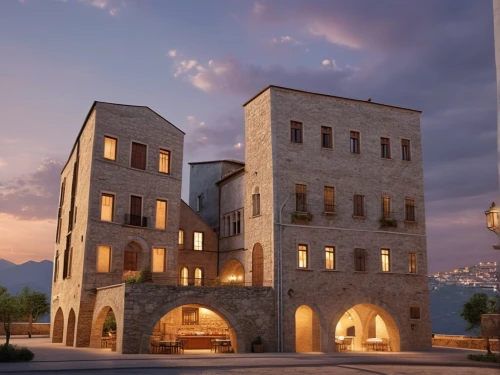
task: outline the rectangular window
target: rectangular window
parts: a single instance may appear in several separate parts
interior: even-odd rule
[[[291,142],[294,143],[302,143],[302,133],[303,125],[301,122],[291,121]]]
[[[387,138],[381,137],[381,157],[386,159],[390,159],[391,158],[390,151],[390,138]]]
[[[111,160],[116,160],[116,153],[117,139],[111,137],[105,136],[104,139],[104,153],[103,157],[106,159]]]
[[[180,229],[179,232],[179,236],[178,243],[179,247],[177,248],[182,249],[184,249],[184,230]]]
[[[363,217],[365,216],[364,209],[364,196],[362,195],[354,195],[353,202],[354,202],[353,209],[353,215],[359,217]]]
[[[388,197],[382,197],[381,200],[381,204],[382,218],[386,219],[390,219],[391,217],[391,205],[390,198]]]
[[[402,159],[403,160],[409,161],[411,160],[410,149],[410,140],[406,139],[402,139],[401,141]]]
[[[413,199],[405,198],[405,221],[416,221],[415,208],[415,203]]]
[[[331,148],[333,147],[332,136],[332,128],[330,127],[326,127],[322,126],[321,129],[321,140],[322,148]]]
[[[308,268],[308,246],[304,244],[299,244],[298,247],[298,267],[301,268]]]
[[[260,215],[260,193],[256,193],[252,195],[252,216],[256,216]]]
[[[167,225],[167,201],[161,200],[156,200],[156,228],[159,229],[165,229]]]
[[[420,307],[418,306],[410,306],[410,319],[420,319]]]
[[[62,218],[59,218],[58,220],[56,236],[56,242],[59,243],[60,243],[60,237],[62,229]]]
[[[296,184],[296,211],[299,212],[308,212],[307,209],[307,186],[305,185],[300,184]]]
[[[143,144],[132,142],[131,163],[131,167],[133,168],[145,170],[146,168],[146,162],[147,146]]]
[[[390,262],[390,250],[388,249],[381,249],[381,255],[382,271],[385,272],[389,272],[391,271]]]
[[[411,273],[416,273],[417,271],[417,266],[416,253],[412,252],[411,252],[409,253],[408,254],[408,272]]]
[[[199,323],[199,308],[187,307],[182,307],[182,325],[198,325]]]
[[[164,248],[153,248],[152,272],[165,272],[166,268],[166,249]]]
[[[200,195],[198,197],[197,195],[196,202],[196,211],[199,212],[202,210],[202,201],[203,197],[204,196]]]
[[[130,205],[130,219],[128,224],[136,226],[141,226],[142,224],[142,197],[136,196],[131,196]]]
[[[170,151],[164,150],[160,150],[159,153],[159,172],[169,174],[170,172]]]
[[[203,250],[203,232],[194,232],[194,250]]]
[[[97,272],[110,272],[111,258],[111,247],[109,246],[99,246],[98,248],[97,261]]]
[[[334,187],[325,186],[324,189],[324,212],[335,212],[334,188]]]
[[[355,271],[366,271],[366,253],[365,249],[357,248],[355,250]]]
[[[71,277],[72,271],[72,263],[73,251],[73,247],[71,247],[69,251],[68,264],[67,273],[67,277]]]
[[[114,195],[110,194],[102,194],[101,201],[101,220],[106,221],[112,222],[114,217]]]
[[[359,154],[360,152],[360,133],[355,131],[351,131],[350,134],[350,152],[352,153]]]
[[[335,268],[335,247],[327,247],[329,246],[325,247],[325,257],[326,263],[325,268],[329,270],[334,270]]]

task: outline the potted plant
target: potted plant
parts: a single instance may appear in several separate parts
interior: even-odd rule
[[[257,353],[263,353],[264,351],[264,345],[262,340],[260,336],[257,336],[252,342],[252,352]]]
[[[307,223],[307,222],[312,220],[313,217],[312,214],[308,213],[297,212],[293,212],[292,215],[292,223]]]
[[[143,269],[140,274],[141,278],[141,282],[144,283],[152,282],[152,274],[149,267],[147,267]]]
[[[396,219],[386,218],[383,217],[379,219],[380,226],[381,228],[390,227],[397,227],[397,221]]]

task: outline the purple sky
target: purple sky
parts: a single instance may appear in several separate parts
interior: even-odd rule
[[[429,264],[429,271],[445,270],[488,260],[500,260],[500,254],[490,247],[498,239],[485,228],[484,212],[498,195],[496,128],[496,89],[491,0],[297,1],[249,1],[227,0],[214,1],[82,0],[2,0],[0,4],[0,234],[0,257],[19,263],[29,260],[52,259],[60,171],[91,104],[96,100],[149,106],[186,132],[183,197],[187,199],[188,183],[187,162],[219,158],[244,159],[243,111],[241,104],[267,85],[273,84],[372,101],[423,110],[422,120]]]

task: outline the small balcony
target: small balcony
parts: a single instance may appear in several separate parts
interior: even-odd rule
[[[135,226],[140,227],[148,227],[148,222],[147,217],[142,216],[138,215],[129,214],[125,214],[125,225]]]
[[[325,215],[329,215],[336,214],[337,212],[336,206],[333,201],[331,202],[325,201],[324,206],[324,213]]]
[[[397,220],[394,217],[394,213],[392,212],[385,212],[379,220],[380,226],[380,228],[385,228],[392,227],[397,228],[398,224]]]

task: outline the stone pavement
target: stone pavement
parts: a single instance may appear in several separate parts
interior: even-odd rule
[[[77,373],[97,375],[104,374],[199,374],[206,375],[224,373],[268,374],[313,374],[317,375],[334,373],[339,375],[364,374],[415,374],[438,375],[451,374],[456,375],[475,374],[488,375],[499,374],[499,365],[473,362],[466,359],[466,355],[475,351],[447,348],[435,348],[428,352],[389,353],[387,352],[314,354],[278,353],[246,354],[151,355],[121,355],[106,349],[74,348],[66,347],[61,344],[52,344],[48,338],[39,338],[27,339],[13,338],[12,344],[28,346],[35,354],[35,360],[27,363],[0,363],[0,373],[18,374],[53,373],[62,374]]]

